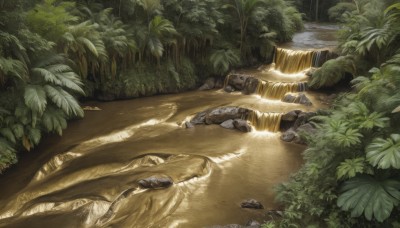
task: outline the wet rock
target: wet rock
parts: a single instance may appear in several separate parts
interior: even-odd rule
[[[296,120],[298,116],[298,112],[296,111],[291,111],[287,113],[286,112],[283,116],[282,114],[281,120],[284,121],[294,121]]]
[[[282,140],[286,142],[291,142],[295,139],[297,135],[295,131],[292,128],[286,131],[287,132],[282,133],[281,138],[280,136],[281,140]]]
[[[298,102],[299,104],[303,104],[309,106],[313,105],[312,104],[312,103],[309,99],[305,94],[300,94],[298,97]]]
[[[205,112],[201,112],[197,114],[196,115],[196,116],[191,119],[193,120],[189,121],[193,124],[203,124],[205,123],[205,119],[207,112],[208,111],[203,111]]]
[[[260,82],[259,79],[252,77],[248,77],[245,81],[242,92],[244,93],[242,94],[250,94],[255,93]]]
[[[316,132],[316,128],[311,124],[309,123],[305,123],[307,124],[302,125],[299,127],[298,127],[296,131],[299,132],[304,133],[310,135],[315,133]]]
[[[166,176],[152,176],[147,178],[139,180],[138,183],[142,188],[155,189],[161,189],[170,187],[173,183],[173,181],[170,177]]]
[[[227,120],[232,119],[236,119],[244,117],[248,115],[249,110],[243,108],[235,107],[218,107],[208,112],[205,116],[205,123],[208,124],[219,124]]]
[[[185,123],[186,128],[193,128],[194,126],[191,122],[187,121]]]
[[[210,77],[212,78],[207,78],[205,82],[205,83],[198,89],[202,91],[207,90],[213,89],[215,86],[216,82],[215,78],[214,78]]]
[[[233,122],[234,127],[239,130],[243,132],[251,132],[252,129],[247,120],[237,119],[236,118]]]
[[[261,203],[254,199],[250,199],[246,200],[241,203],[241,207],[243,208],[260,209],[264,209],[263,205]]]
[[[296,96],[295,96],[291,94],[286,94],[282,100],[283,102],[290,103],[294,103],[295,99],[296,101]]]
[[[230,120],[225,121],[219,125],[222,127],[228,129],[235,129],[235,127],[233,123],[234,122],[231,118]]]
[[[231,85],[227,85],[224,89],[224,91],[230,93],[235,91],[235,90]]]
[[[310,118],[314,117],[315,115],[316,117],[316,113],[314,112],[303,112],[299,114],[298,113],[298,117],[297,119],[293,125],[294,130],[297,130],[297,128],[309,122]]]
[[[302,93],[301,93],[297,95],[290,94],[286,94],[282,100],[284,102],[291,103],[295,103],[302,104],[307,106],[311,106],[312,104],[312,103],[306,95]]]
[[[236,74],[232,74],[227,77],[229,77],[228,82],[227,84],[230,85],[237,90],[241,90],[245,87],[244,86],[246,79],[250,76],[246,75]]]
[[[251,228],[257,228],[261,227],[261,225],[258,221],[254,220],[250,220],[246,223],[246,227]]]

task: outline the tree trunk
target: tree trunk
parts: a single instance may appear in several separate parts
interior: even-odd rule
[[[316,22],[318,22],[318,18],[319,6],[319,0],[316,0],[316,10],[315,14],[316,12],[315,18]]]

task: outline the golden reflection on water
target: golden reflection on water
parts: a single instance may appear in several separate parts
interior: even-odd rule
[[[258,111],[262,113],[282,113],[297,109],[305,111],[312,111],[325,106],[318,101],[318,93],[305,92],[314,105],[310,106],[283,103],[278,100],[268,100],[255,95],[246,96],[239,93],[226,93],[221,90],[199,91],[107,103],[91,103],[87,105],[99,107],[101,111],[86,113],[85,119],[72,122],[62,138],[52,136],[13,168],[0,178],[2,185],[0,192],[0,227],[139,227],[201,227],[219,224],[245,223],[250,219],[257,218],[262,219],[266,210],[280,209],[274,200],[273,186],[288,179],[289,175],[297,170],[302,163],[301,153],[305,146],[284,143],[279,139],[280,133],[254,130],[250,133],[228,130],[216,125],[202,125],[186,130],[182,124],[198,112],[220,106],[238,106]],[[138,181],[151,176],[168,176],[175,182],[170,188],[153,190],[140,188]],[[272,71],[253,70],[256,76],[264,80],[294,82],[303,80],[304,74],[282,74]],[[240,209],[241,200],[253,198],[264,204],[265,210]]]

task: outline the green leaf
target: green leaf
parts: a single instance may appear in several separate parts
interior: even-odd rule
[[[12,129],[7,128],[4,128],[0,129],[0,134],[5,138],[11,142],[14,143],[16,143],[16,139],[12,131],[10,130]]]
[[[24,98],[25,102],[25,103],[31,110],[41,115],[44,111],[46,107],[47,103],[45,90],[44,90],[42,86],[34,85],[30,85],[25,88]]]
[[[375,138],[372,143],[368,145],[366,149],[367,155],[367,160],[374,166],[383,169],[387,169],[392,167],[400,170],[400,134],[392,134],[389,139]]]
[[[359,173],[363,173],[365,165],[365,158],[361,157],[362,158],[348,159],[347,159],[343,162],[337,167],[337,175],[338,179],[347,178],[351,178],[355,176]]]
[[[345,211],[351,211],[351,217],[358,217],[363,214],[369,220],[375,219],[381,223],[389,217],[394,207],[398,205],[400,201],[400,181],[394,179],[378,180],[371,176],[365,175],[355,177],[345,182],[341,190],[337,203],[340,208]]]
[[[45,89],[46,93],[51,100],[69,116],[74,115],[74,116],[83,117],[84,114],[82,109],[74,97],[60,87],[54,87],[47,85],[46,84]]]

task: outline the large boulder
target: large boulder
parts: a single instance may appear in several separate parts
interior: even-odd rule
[[[235,74],[231,74],[227,76],[228,78],[227,85],[230,85],[237,90],[242,90],[244,87],[245,82],[248,77],[250,77],[247,75]]]
[[[252,129],[247,120],[239,119],[235,119],[233,122],[234,127],[239,130],[243,132],[251,132]]]
[[[138,183],[142,188],[155,189],[161,189],[170,187],[173,183],[173,180],[169,177],[164,175],[160,175],[160,176],[155,175],[144,179],[139,180]]]
[[[247,109],[236,107],[220,107],[213,109],[206,114],[205,117],[205,123],[208,124],[220,124],[225,121],[231,119],[238,119],[244,117],[248,115],[249,110]]]
[[[241,207],[243,208],[258,209],[264,209],[264,207],[261,203],[254,199],[247,199],[249,200],[245,200],[241,203]]]
[[[251,94],[256,92],[257,89],[260,82],[260,80],[256,78],[252,77],[248,77],[245,81],[242,92],[247,95],[247,94]]]

